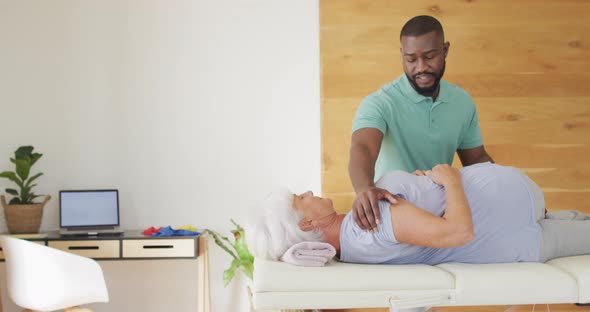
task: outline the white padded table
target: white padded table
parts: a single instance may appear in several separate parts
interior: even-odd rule
[[[383,265],[351,264],[332,261],[323,267],[301,267],[281,262],[256,259],[252,289],[253,302],[256,309],[324,309],[389,307],[391,302],[398,307],[409,307],[430,305],[438,306],[497,305],[571,303],[590,303],[590,256],[579,256],[551,260],[545,264],[537,263],[475,264],[447,263],[436,266],[420,265]]]

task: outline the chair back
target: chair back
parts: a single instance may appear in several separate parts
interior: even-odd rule
[[[102,270],[98,263],[92,259],[65,252],[32,242],[7,236],[0,236],[0,242],[5,257],[8,294],[15,304],[23,308],[39,311],[51,311],[96,302],[108,302],[109,298],[107,289]]]

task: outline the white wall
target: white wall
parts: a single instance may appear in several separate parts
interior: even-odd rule
[[[116,187],[120,190],[124,228],[191,224],[200,228],[209,227],[229,234],[229,217],[241,221],[256,210],[256,203],[276,185],[288,185],[295,191],[320,190],[319,41],[318,1],[258,0],[124,0],[79,1],[75,0],[36,1],[30,0],[0,0],[0,170],[12,169],[9,158],[19,145],[31,144],[44,155],[33,170],[45,174],[39,181],[38,192],[54,196],[45,211],[41,230],[52,230],[58,227],[57,198],[59,189]],[[111,304],[92,306],[98,311],[192,311],[196,309],[196,264],[190,261],[102,263],[111,292]],[[222,272],[229,264],[229,257],[211,244],[212,311],[247,311],[244,279],[240,277],[225,289],[221,284]],[[2,179],[0,193],[11,184]],[[6,311],[14,308],[5,301]],[[0,230],[7,229],[2,220]]]

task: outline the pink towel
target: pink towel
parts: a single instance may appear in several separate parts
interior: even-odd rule
[[[318,242],[308,241],[298,243],[290,247],[280,258],[281,261],[300,266],[315,266],[313,267],[323,266],[336,255],[336,249],[331,245],[324,242]]]

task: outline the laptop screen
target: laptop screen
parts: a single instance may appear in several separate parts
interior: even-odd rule
[[[119,215],[118,190],[62,190],[60,193],[59,203],[60,219],[60,227],[64,228],[73,227],[88,227],[115,226],[119,225]]]

